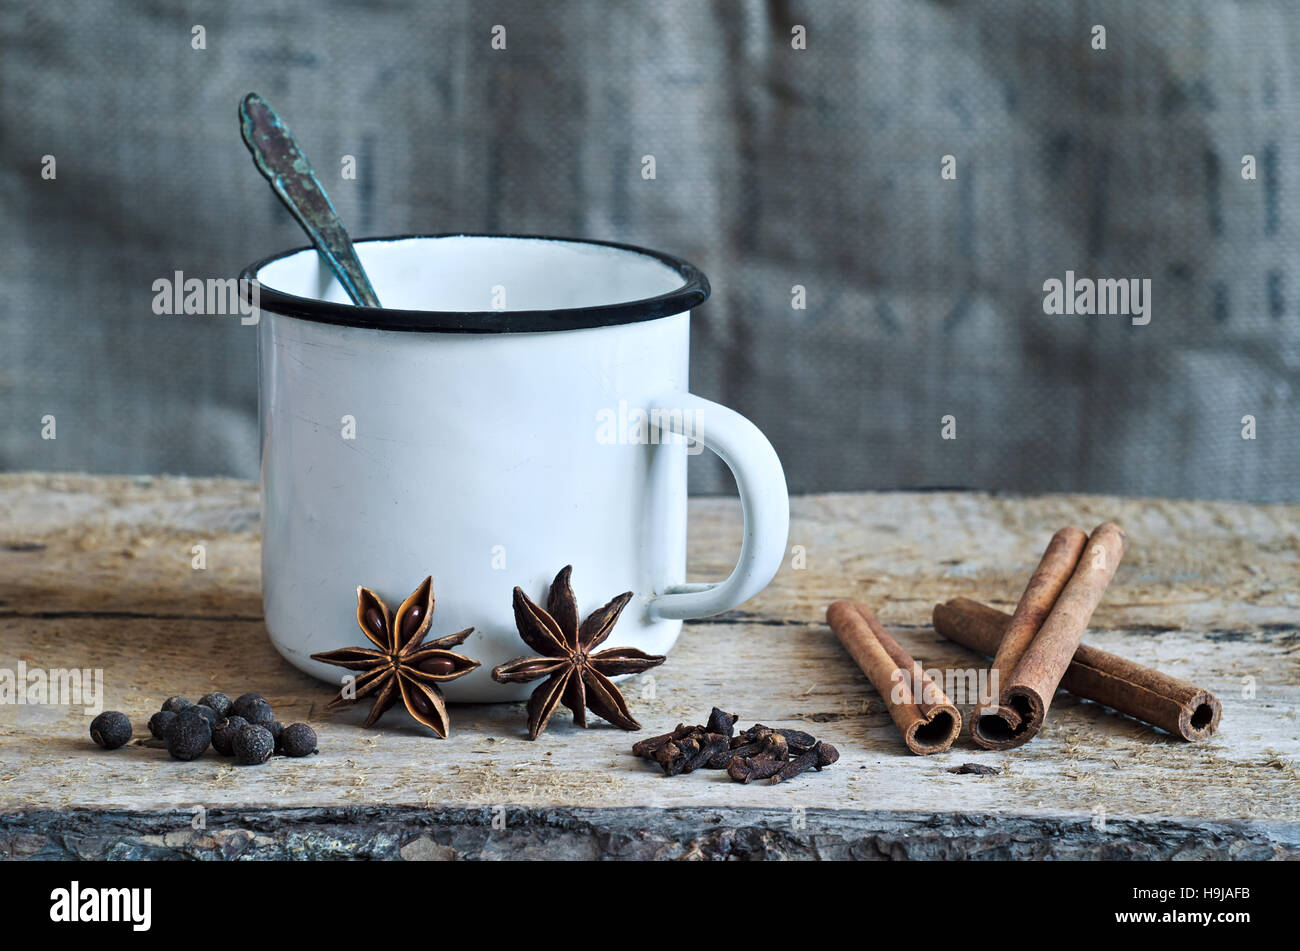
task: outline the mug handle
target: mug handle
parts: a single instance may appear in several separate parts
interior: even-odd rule
[[[667,421],[661,428],[695,439],[718,455],[734,474],[744,515],[744,531],[739,559],[730,576],[722,582],[673,585],[648,602],[649,615],[656,619],[679,620],[704,617],[728,611],[760,592],[771,580],[782,563],[789,529],[789,500],[783,468],[771,443],[753,423],[731,409],[689,393],[678,393],[656,402],[659,418]],[[686,433],[684,424],[687,417],[694,417],[694,432]]]

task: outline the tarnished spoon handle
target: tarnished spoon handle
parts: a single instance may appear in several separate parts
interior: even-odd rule
[[[267,179],[278,196],[309,236],[354,304],[380,308],[380,303],[330,199],[289,129],[264,99],[251,92],[242,101],[239,109],[242,135],[258,169]]]

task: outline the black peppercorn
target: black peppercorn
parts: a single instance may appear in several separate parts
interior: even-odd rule
[[[274,748],[274,741],[269,731],[263,726],[248,723],[236,733],[232,745],[236,762],[241,765],[258,765],[266,762],[272,755]]]
[[[244,718],[237,716],[231,716],[219,721],[213,729],[211,743],[218,753],[224,756],[230,756],[233,752],[233,740],[238,731],[248,724]]]
[[[177,714],[170,711],[161,711],[156,713],[150,718],[148,726],[153,737],[157,739],[164,739],[166,731],[171,722],[176,718]]]
[[[264,698],[257,694],[245,694],[235,700],[232,706],[232,712],[236,715],[241,716],[251,724],[266,725],[275,720],[271,706]]]
[[[166,738],[168,750],[172,757],[181,760],[192,760],[202,755],[211,742],[211,728],[207,720],[201,715],[184,711],[175,718],[167,729]]]
[[[305,723],[295,723],[284,728],[279,741],[278,752],[291,757],[303,757],[317,752],[317,738],[313,729]]]
[[[282,733],[285,727],[281,721],[276,720],[269,723],[260,724],[271,733],[275,744],[275,752],[280,752],[279,747]]]
[[[193,705],[188,699],[178,696],[174,696],[167,699],[162,706],[161,710],[175,713],[179,713]]]
[[[206,706],[215,711],[219,719],[229,716],[231,712],[232,700],[225,694],[221,692],[212,692],[205,695],[199,700],[199,704]]]
[[[105,749],[116,749],[127,743],[133,734],[129,719],[124,714],[115,711],[106,711],[95,717],[90,726],[90,734],[92,739],[96,744]]]

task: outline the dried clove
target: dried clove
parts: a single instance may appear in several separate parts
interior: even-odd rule
[[[697,741],[692,737],[687,737],[666,743],[658,748],[651,758],[661,766],[667,776],[678,775],[691,755],[698,749]]]
[[[809,769],[819,770],[839,759],[835,748],[802,731],[772,728],[759,723],[737,734],[735,715],[714,706],[704,726],[679,723],[673,731],[637,742],[632,748],[633,755],[656,762],[669,777],[702,769],[725,769],[733,780],[744,783],[757,779],[781,776],[776,782],[791,778]]]
[[[788,758],[789,750],[786,739],[779,733],[769,731],[762,734],[758,740],[746,742],[742,736],[733,738],[728,748],[720,752],[709,761],[708,768],[726,769],[734,759],[762,755],[766,755],[784,760]]]
[[[792,778],[810,769],[820,770],[825,766],[831,765],[838,760],[839,756],[838,750],[832,745],[816,741],[810,749],[791,760],[778,772],[771,779],[771,783],[775,784]]]
[[[735,781],[747,784],[753,780],[771,777],[778,773],[787,765],[785,761],[768,756],[756,756],[754,757],[738,757],[732,760],[728,768],[728,775]]]
[[[728,774],[733,780],[746,783],[754,779],[770,777],[781,770],[789,760],[789,748],[785,737],[775,732],[768,732],[759,743],[753,744],[756,748],[752,756],[735,756],[728,766]]]
[[[714,707],[711,711],[705,730],[710,733],[720,734],[730,739],[734,736],[737,715],[724,712],[720,708]]]
[[[692,772],[706,764],[717,753],[726,749],[727,738],[718,734],[701,733],[688,736],[679,740],[667,743],[658,750],[653,757],[663,768],[667,775],[672,776]]]
[[[703,732],[704,728],[697,726],[689,726],[679,723],[677,727],[671,732],[639,741],[631,747],[633,754],[641,758],[653,759],[656,752],[669,743],[688,737],[697,732]]]
[[[763,736],[772,733],[778,734],[785,738],[792,754],[796,755],[810,749],[818,742],[815,737],[803,731],[788,729],[774,729],[761,724],[757,724],[742,734],[753,741],[761,740]]]
[[[717,751],[704,766],[704,768],[718,770],[725,770],[733,759],[738,755],[750,755],[750,752],[740,752],[728,746]]]
[[[700,743],[699,750],[682,771],[688,773],[705,766],[716,756],[728,751],[728,739],[725,735],[713,733],[706,733]]]

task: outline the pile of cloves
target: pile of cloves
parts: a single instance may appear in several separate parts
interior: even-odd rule
[[[836,762],[839,757],[837,749],[802,731],[772,728],[758,724],[737,734],[735,727],[737,716],[714,707],[705,726],[680,724],[671,732],[640,741],[631,748],[634,755],[658,763],[666,775],[675,776],[701,769],[725,769],[733,781],[745,783],[758,779],[769,779],[772,784],[785,781],[811,769],[819,770]]]

